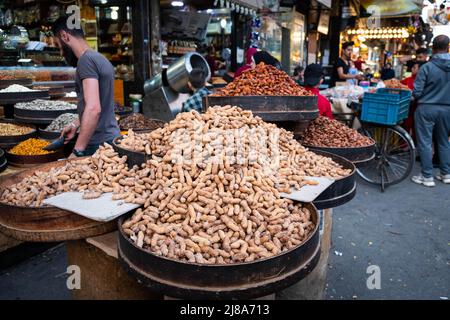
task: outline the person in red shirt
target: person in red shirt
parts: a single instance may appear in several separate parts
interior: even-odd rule
[[[319,114],[328,118],[333,119],[333,116],[330,101],[322,95],[320,93],[318,88],[322,84],[323,80],[323,68],[318,64],[311,64],[306,67],[304,74],[304,81],[305,89],[309,91],[318,96],[318,104]]]
[[[401,83],[407,86],[412,91],[414,88],[414,83],[418,72],[420,68],[424,63],[424,62],[419,61],[415,61],[412,63],[411,70],[411,76],[401,80]]]
[[[240,67],[236,72],[234,76],[235,80],[238,77],[245,71],[253,68],[255,64],[253,57],[254,55],[258,50],[255,48],[252,47],[248,49],[245,54],[246,58],[246,64]]]

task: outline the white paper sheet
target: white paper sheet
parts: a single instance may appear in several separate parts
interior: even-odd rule
[[[107,222],[113,220],[118,217],[139,207],[141,205],[125,203],[121,200],[112,200],[112,193],[106,193],[96,199],[82,199],[83,193],[75,192],[66,192],[44,200],[45,204],[51,205],[77,214],[96,221]]]

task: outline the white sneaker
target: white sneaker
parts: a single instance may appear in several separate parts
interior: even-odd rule
[[[417,176],[413,176],[411,180],[416,183],[419,184],[423,185],[427,187],[435,187],[436,183],[435,185],[434,179],[433,177],[427,178],[426,178],[421,175]]]
[[[450,174],[444,175],[443,175],[440,173],[436,175],[436,179],[444,183],[445,184],[450,184]]]

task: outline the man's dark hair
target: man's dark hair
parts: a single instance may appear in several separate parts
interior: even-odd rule
[[[416,50],[416,55],[423,54],[428,54],[428,50],[425,48],[420,48]]]
[[[73,36],[79,38],[84,38],[84,33],[80,25],[80,28],[70,27],[68,26],[73,24],[73,18],[68,16],[63,16],[59,18],[53,23],[53,25],[52,29],[55,36],[59,36],[60,32],[64,31]]]
[[[205,86],[207,74],[203,69],[198,68],[194,68],[189,74],[189,81],[194,88],[197,89],[203,88]]]
[[[352,46],[354,46],[354,42],[352,41],[348,42],[344,42],[342,45],[342,49],[345,50],[349,47]]]
[[[294,77],[299,75],[304,69],[304,67],[300,66],[296,66],[294,70],[293,77],[294,75]]]
[[[448,36],[444,35],[438,35],[433,41],[433,50],[436,51],[443,51],[448,52],[449,48],[449,44],[450,40]]]

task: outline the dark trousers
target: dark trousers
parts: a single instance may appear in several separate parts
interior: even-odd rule
[[[427,178],[432,177],[433,175],[432,153],[433,131],[435,131],[435,135],[438,148],[440,163],[440,169],[442,174],[450,174],[450,144],[448,139],[450,132],[450,106],[426,105],[419,105],[415,113],[415,122],[416,134],[418,145],[418,149],[420,156],[422,168],[422,175]]]

